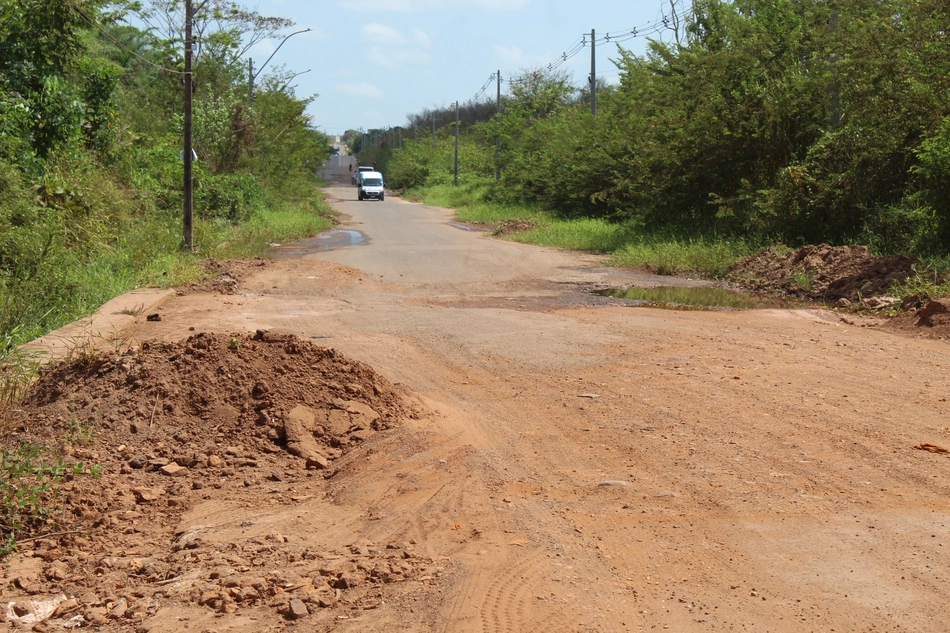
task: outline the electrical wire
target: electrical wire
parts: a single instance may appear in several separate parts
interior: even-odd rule
[[[479,91],[468,101],[471,103],[477,103],[481,97],[485,94],[488,88],[496,79],[496,73],[492,73],[492,74],[486,81]]]
[[[179,75],[187,75],[184,71],[167,68],[148,59],[130,49],[104,30],[89,16],[78,6],[74,6],[77,11],[90,25],[98,31],[98,33],[110,41],[119,48],[129,53],[144,62],[154,67],[166,72]]]

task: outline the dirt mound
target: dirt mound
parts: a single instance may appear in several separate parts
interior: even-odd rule
[[[886,329],[898,332],[902,334],[921,338],[950,339],[950,297],[918,301],[916,297],[908,297],[904,303],[907,311],[889,320],[882,326]]]
[[[824,244],[804,246],[797,251],[783,252],[773,247],[767,248],[734,264],[726,276],[731,280],[757,290],[779,291],[803,297],[828,301],[846,299],[850,301],[885,294],[894,282],[912,276],[916,259],[904,256],[874,257],[865,246],[836,247]]]
[[[44,626],[66,622],[126,630],[166,608],[191,608],[207,614],[250,610],[290,619],[314,615],[331,620],[343,609],[371,608],[382,600],[382,585],[409,579],[431,579],[442,573],[408,543],[355,542],[344,548],[319,549],[296,535],[249,529],[253,521],[240,522],[239,536],[216,541],[200,528],[178,529],[184,514],[203,504],[226,514],[240,507],[296,510],[322,494],[322,477],[334,475],[334,461],[408,415],[416,415],[400,391],[366,365],[298,338],[259,332],[255,335],[197,334],[179,343],[145,343],[139,350],[77,359],[50,367],[20,404],[13,420],[16,430],[2,442],[11,449],[24,442],[46,446],[48,457],[63,445],[64,460],[87,472],[96,463],[106,472],[100,479],[85,475],[69,476],[56,503],[61,514],[41,530],[42,538],[20,540],[21,562],[0,572],[5,599],[18,605],[10,613],[27,618],[58,594],[67,598]]]

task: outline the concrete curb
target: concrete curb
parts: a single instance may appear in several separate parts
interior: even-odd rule
[[[123,346],[134,339],[136,324],[169,298],[175,296],[175,290],[147,288],[133,291],[119,296],[102,305],[94,314],[76,321],[20,346],[21,350],[39,354],[43,362],[52,362],[63,358],[77,347],[90,347],[96,349],[109,349]]]

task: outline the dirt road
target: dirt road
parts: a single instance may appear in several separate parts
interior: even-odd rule
[[[815,311],[678,311],[620,306],[582,292],[587,285],[656,284],[648,275],[606,270],[595,257],[504,242],[452,225],[449,212],[389,199],[384,203],[356,203],[353,187],[330,188],[337,209],[351,218],[341,239],[367,243],[308,254],[292,248],[242,282],[238,295],[184,294],[161,306],[162,322],[140,322],[137,338],[178,341],[195,332],[252,332],[259,329],[295,334],[367,364],[419,400],[414,415],[341,456],[330,478],[301,478],[310,493],[291,506],[268,506],[267,489],[228,484],[189,496],[175,535],[201,530],[207,542],[225,544],[275,532],[325,552],[407,542],[430,566],[422,579],[385,585],[378,602],[285,619],[260,606],[215,613],[207,607],[168,603],[143,622],[148,631],[196,630],[433,631],[460,633],[671,631],[946,631],[950,626],[950,456],[913,448],[923,443],[950,447],[949,349],[945,342],[913,339],[844,324],[834,314]],[[153,542],[151,552],[168,547],[171,537]]]

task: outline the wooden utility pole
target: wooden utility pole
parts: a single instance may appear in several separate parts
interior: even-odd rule
[[[591,111],[593,116],[596,116],[596,58],[595,54],[596,46],[595,30],[592,28],[591,35],[591,61],[590,84],[591,106]]]
[[[496,74],[496,119],[500,126],[501,100],[501,81],[500,68]],[[501,138],[501,130],[499,129],[496,141],[496,153],[495,157],[496,163],[496,182],[500,182],[501,176],[501,164],[500,160]]]
[[[254,95],[254,83],[255,77],[253,69],[253,59],[249,57],[248,60],[248,78],[249,82],[248,87],[248,105],[253,107]]]
[[[458,186],[459,164],[459,108],[458,101],[456,101],[455,106],[456,113],[455,130],[455,142],[454,165],[454,185]]]
[[[183,81],[184,85],[184,124],[183,161],[184,168],[183,219],[183,250],[191,251],[193,247],[193,100],[193,72],[192,68],[193,58],[193,25],[194,15],[193,0],[185,0],[185,68]]]
[[[436,147],[436,126],[434,113],[431,119],[431,129],[432,143],[432,147]]]

